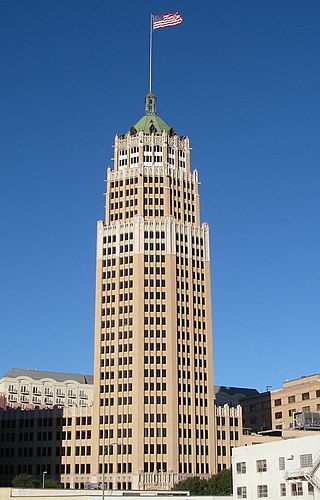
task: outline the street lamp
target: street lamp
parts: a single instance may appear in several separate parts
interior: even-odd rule
[[[105,496],[105,458],[106,452],[108,448],[108,446],[104,446],[103,449],[103,453],[102,470],[102,500],[104,500]]]
[[[45,486],[45,476],[47,473],[47,471],[43,471],[42,478],[42,487],[44,490]]]
[[[112,442],[114,443],[109,443],[109,445],[105,445],[103,448],[103,454],[102,473],[102,500],[106,499],[105,498],[105,455],[106,455],[109,448],[110,447],[117,446],[117,448],[118,450],[118,446],[122,444],[121,442]],[[118,451],[116,451],[116,455],[118,455]]]

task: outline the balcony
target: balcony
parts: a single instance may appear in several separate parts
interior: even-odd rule
[[[298,469],[290,471],[286,471],[284,474],[284,478],[287,480],[292,480],[302,478],[304,478],[306,473],[309,472],[309,467],[308,469],[304,468],[300,468],[302,469]]]

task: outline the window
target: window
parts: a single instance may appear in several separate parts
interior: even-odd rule
[[[258,485],[257,488],[257,497],[259,498],[268,497],[268,490],[267,485]]]
[[[267,463],[265,459],[261,460],[257,460],[256,463],[257,472],[266,472],[267,470]]]
[[[293,395],[294,396],[289,396],[288,399],[288,403],[295,403],[295,396]]]
[[[236,463],[236,470],[237,474],[242,474],[246,473],[246,462],[238,462],[240,463]]]
[[[320,397],[320,390],[316,390],[316,396],[317,398]]]
[[[131,147],[130,154],[130,163],[131,165],[137,163],[138,163],[139,159],[139,148],[135,146],[136,147]]]
[[[279,470],[285,470],[285,457],[279,457]]]
[[[150,145],[144,145],[144,162],[150,164],[151,166],[152,162],[152,146]]]
[[[276,399],[275,402],[275,406],[280,406],[281,404],[281,399]]]
[[[301,468],[308,467],[312,467],[313,463],[312,456],[312,454],[302,454],[304,455],[300,455],[300,466]]]
[[[292,496],[302,496],[303,494],[303,487],[302,482],[291,483],[291,492]]]
[[[127,165],[127,150],[120,150],[119,153],[119,167],[123,167],[123,166]]]
[[[242,487],[237,487],[237,498],[247,498],[247,490],[246,486],[240,486]]]
[[[314,494],[314,489],[313,485],[308,482],[308,494],[314,495],[312,494]]]
[[[304,401],[309,399],[310,398],[309,393],[310,392],[305,392],[307,393],[303,393],[302,396],[302,400]]]
[[[281,412],[276,412],[275,415],[275,419],[281,419],[282,417],[282,412],[280,411]]]
[[[286,496],[286,485],[285,483],[281,483],[280,486],[280,496]]]

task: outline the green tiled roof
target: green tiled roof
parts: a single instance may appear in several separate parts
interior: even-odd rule
[[[156,133],[160,133],[164,130],[168,132],[170,128],[159,116],[155,115],[156,116],[150,115],[144,115],[131,129],[131,130],[135,129],[137,132],[142,131],[147,134],[152,133],[152,131]]]
[[[173,129],[168,125],[157,115],[156,108],[156,97],[150,92],[145,99],[145,113],[143,117],[141,117],[139,121],[135,123],[127,133],[133,135],[141,131],[146,134],[155,133],[159,134],[164,131],[174,133]]]

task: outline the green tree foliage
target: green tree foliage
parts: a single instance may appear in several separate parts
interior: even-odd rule
[[[22,473],[15,476],[12,481],[12,487],[17,488],[33,488],[37,487],[37,483],[34,478],[30,475],[28,474]]]
[[[54,480],[49,478],[45,480],[44,487],[48,489],[56,489],[60,488],[60,485]]]
[[[215,495],[226,496],[232,494],[232,474],[230,469],[222,469],[218,474],[214,475],[208,480],[208,484],[206,490],[206,495]]]
[[[205,495],[205,491],[208,483],[206,479],[201,479],[197,476],[196,476],[185,479],[176,484],[173,488],[173,490],[184,491],[189,491],[191,496],[192,495]]]
[[[200,496],[204,495],[213,496],[213,495],[226,496],[232,495],[232,475],[231,470],[222,470],[217,474],[212,476],[209,480],[201,479],[197,476],[191,477],[178,483],[174,486],[173,490],[184,491],[189,491],[191,495],[196,495]]]

